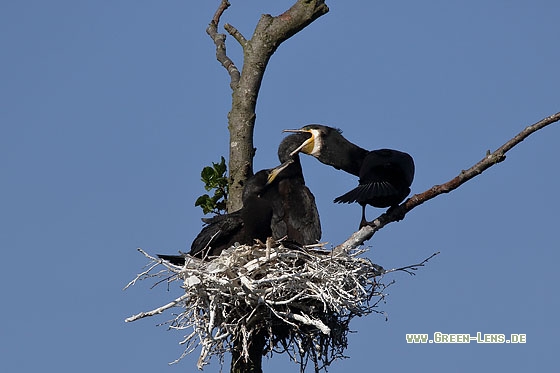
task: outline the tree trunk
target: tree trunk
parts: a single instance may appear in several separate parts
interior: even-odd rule
[[[240,338],[236,339],[234,343],[234,347],[232,352],[231,373],[262,373],[262,358],[266,340],[264,331],[260,331],[251,338],[248,348],[249,356],[249,360],[246,362],[242,356],[242,350],[243,344]]]
[[[258,95],[265,70],[270,59],[280,44],[306,27],[329,10],[324,0],[298,0],[285,12],[275,17],[268,14],[262,15],[251,38],[247,40],[236,28],[226,23],[223,28],[242,46],[244,53],[241,75],[234,63],[226,54],[225,35],[218,33],[218,24],[223,13],[230,5],[229,0],[222,0],[207,30],[216,45],[216,55],[218,60],[231,76],[230,86],[232,90],[232,108],[228,115],[228,127],[230,135],[228,195],[227,208],[228,213],[242,208],[242,194],[244,183],[253,173],[253,159],[256,150],[253,141],[254,126],[256,119],[256,106]],[[235,339],[232,354],[231,373],[261,373],[262,354],[266,338],[263,332],[252,336],[249,347],[249,361],[245,361],[241,357],[243,347],[241,338]]]

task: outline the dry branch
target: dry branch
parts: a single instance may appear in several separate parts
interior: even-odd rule
[[[230,76],[230,86],[232,90],[237,86],[240,78],[240,73],[232,60],[227,56],[225,43],[226,35],[218,32],[218,27],[221,16],[230,5],[229,1],[225,0],[222,0],[219,6],[206,30],[207,34],[211,37],[216,47],[216,58],[228,72]]]
[[[533,133],[547,126],[560,120],[560,112],[543,119],[536,123],[527,127],[515,136],[493,152],[488,151],[484,158],[467,170],[462,170],[459,175],[444,184],[436,185],[421,193],[413,195],[398,207],[387,211],[376,219],[369,225],[352,234],[346,241],[336,247],[333,252],[352,250],[358,247],[368,240],[378,231],[386,225],[392,222],[398,221],[403,219],[406,213],[425,202],[441,194],[448,193],[459,187],[469,180],[477,176],[492,166],[505,160],[507,152],[526,138]]]

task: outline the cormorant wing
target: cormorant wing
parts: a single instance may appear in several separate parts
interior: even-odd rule
[[[236,212],[224,215],[219,215],[213,218],[211,218],[209,224],[203,228],[193,242],[189,254],[193,256],[202,257],[206,256],[205,249],[210,249],[209,255],[214,256],[219,255],[222,250],[232,245],[235,241],[231,242],[239,231],[243,228],[243,220],[240,212],[236,210]]]

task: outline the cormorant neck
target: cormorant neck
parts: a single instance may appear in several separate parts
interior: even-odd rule
[[[321,162],[332,166],[354,175],[359,176],[361,167],[364,159],[369,152],[369,151],[358,146],[349,141],[341,135],[331,135],[321,139],[322,143],[318,152],[314,156]]]
[[[301,177],[303,180],[303,173],[301,165],[300,158],[299,154],[294,154],[293,156],[289,155],[310,136],[307,134],[302,134],[298,133],[296,134],[290,135],[284,138],[280,144],[278,150],[278,157],[281,163],[286,162],[291,159],[293,161],[282,173],[279,178],[297,178]]]
[[[294,160],[293,161],[282,173],[279,177],[279,179],[290,178],[290,179],[294,179],[301,178],[302,181],[303,179],[303,172],[302,168],[299,154],[296,154],[290,158]]]

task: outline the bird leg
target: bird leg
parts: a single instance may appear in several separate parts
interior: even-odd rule
[[[362,206],[362,215],[360,225],[359,227],[360,229],[367,225],[369,225],[369,223],[366,219],[365,212],[366,206],[364,203]]]

